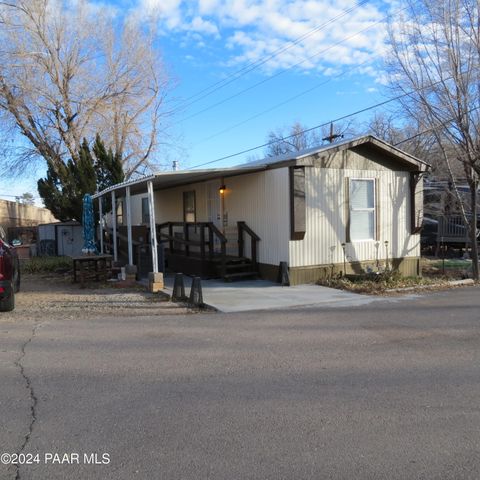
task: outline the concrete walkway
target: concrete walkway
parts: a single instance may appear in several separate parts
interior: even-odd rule
[[[302,306],[309,307],[323,306],[327,308],[337,307],[358,306],[367,304],[380,299],[379,297],[367,296],[315,285],[302,285],[290,287],[283,287],[276,283],[263,280],[242,281],[229,283],[218,280],[202,280],[202,288],[204,303],[222,312],[239,312],[255,310],[286,309],[285,308]],[[165,279],[165,292],[171,295],[173,286],[174,276],[169,274]],[[191,277],[184,276],[186,296],[190,295]]]

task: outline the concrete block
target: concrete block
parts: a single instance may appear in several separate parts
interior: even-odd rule
[[[164,283],[162,282],[149,282],[149,292],[154,293],[156,293],[164,289]]]
[[[148,277],[150,282],[156,282],[154,283],[162,282],[163,284],[164,280],[163,273],[161,272],[156,273],[152,272],[150,272]]]
[[[137,273],[137,266],[135,265],[126,265],[125,268],[126,274],[129,275],[136,275]]]

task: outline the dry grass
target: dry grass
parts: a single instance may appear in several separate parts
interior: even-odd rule
[[[381,294],[385,293],[389,290],[421,286],[435,285],[439,284],[439,280],[426,277],[404,277],[396,272],[387,272],[376,274],[369,274],[362,276],[335,277],[317,282],[321,285],[344,290],[346,290],[357,293],[374,294]]]
[[[57,257],[33,257],[21,262],[21,269],[22,273],[33,274],[40,273],[44,273],[63,272],[68,271],[72,269],[72,258],[64,256]]]

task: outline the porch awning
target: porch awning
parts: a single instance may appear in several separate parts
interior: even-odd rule
[[[152,180],[153,190],[159,190],[176,187],[188,184],[213,180],[219,178],[226,178],[234,176],[266,170],[268,166],[267,164],[250,166],[216,169],[194,170],[160,172],[138,179],[117,184],[93,195],[92,198],[98,198],[115,190],[116,197],[120,197],[125,195],[126,187],[130,187],[130,191],[132,195],[145,192],[147,191],[147,183]]]

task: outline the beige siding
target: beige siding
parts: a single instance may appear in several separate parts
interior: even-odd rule
[[[183,222],[183,192],[191,191],[195,191],[196,207],[196,222],[207,222],[206,191],[206,183],[197,183],[193,184],[160,191],[155,191],[155,211],[156,223],[161,223],[169,221],[178,222]]]
[[[260,236],[259,249],[259,262],[274,265],[278,265],[280,261],[288,261],[289,221],[289,192],[288,169],[283,168],[225,179],[227,190],[225,196],[225,209],[228,219],[228,227],[235,227],[237,221],[244,221]]]
[[[336,264],[344,261],[342,245],[346,238],[346,216],[345,193],[346,183],[345,178],[375,178],[379,182],[380,212],[380,241],[351,242],[346,245],[347,259],[352,262],[363,261],[372,261],[372,266],[376,259],[384,259],[386,255],[385,241],[388,241],[388,258],[419,257],[419,235],[410,235],[410,213],[409,172],[371,170],[335,169],[306,167],[307,209],[307,225],[305,239],[298,241],[290,241],[290,267]]]

